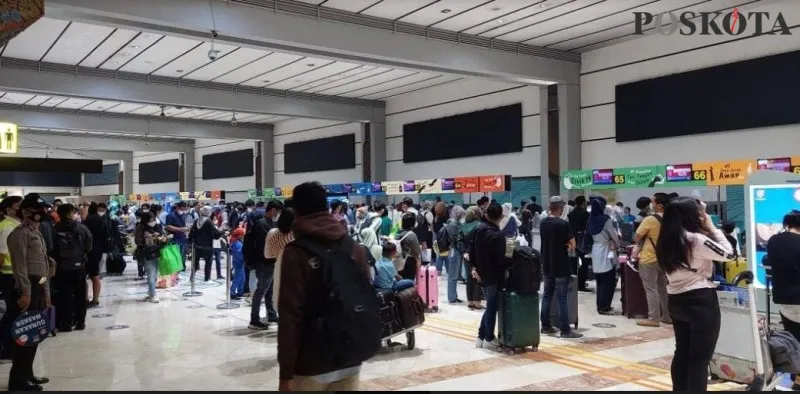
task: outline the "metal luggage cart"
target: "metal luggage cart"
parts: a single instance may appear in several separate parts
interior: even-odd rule
[[[406,338],[406,346],[407,350],[413,350],[415,347],[415,330],[423,326],[425,324],[420,324],[413,327],[394,332],[381,340],[390,348],[395,347],[401,343],[394,342],[393,343],[391,339],[405,334]]]
[[[774,371],[769,351],[768,339],[769,320],[758,315],[756,308],[755,288],[752,284],[753,273],[749,271],[745,271],[735,278],[732,284],[721,284],[717,290],[721,315],[720,333],[712,360],[709,366],[712,379],[737,383],[746,385],[747,391],[770,391],[775,389],[784,376]],[[736,286],[743,281],[748,285],[744,288]]]

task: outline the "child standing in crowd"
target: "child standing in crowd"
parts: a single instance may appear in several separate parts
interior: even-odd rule
[[[230,291],[232,300],[238,300],[242,298],[244,293],[244,284],[245,280],[244,267],[244,259],[242,250],[243,246],[242,239],[245,234],[245,230],[242,228],[236,228],[232,233],[230,239],[230,251],[232,259],[233,273]]]
[[[397,292],[414,286],[414,281],[409,279],[404,279],[398,274],[393,261],[397,253],[396,247],[394,243],[388,242],[382,248],[382,258],[376,262],[375,271],[376,273],[374,281],[375,288],[379,290],[391,290]]]

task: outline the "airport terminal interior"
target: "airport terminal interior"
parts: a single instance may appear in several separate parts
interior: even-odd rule
[[[235,390],[391,391],[723,391],[800,389],[800,308],[800,274],[800,200],[800,116],[794,96],[800,87],[800,0],[0,0],[0,290],[5,306],[0,327],[0,390],[230,391]],[[372,268],[367,288],[359,280],[332,284],[342,273],[313,282],[317,260],[327,269],[333,257],[308,258],[310,268],[286,268],[310,238],[316,242],[339,232],[361,244]],[[309,323],[341,311],[354,320],[380,317],[382,326],[354,333],[352,324],[335,332],[350,348],[310,349],[309,331],[330,342],[332,325]],[[317,295],[332,305],[365,288],[370,298],[350,310],[298,305]],[[74,265],[65,252],[83,229],[93,237]],[[361,361],[315,368],[307,366],[338,351]],[[310,190],[323,193],[328,213],[308,209]],[[303,331],[279,348],[281,324]],[[251,307],[253,294],[269,287],[260,309]],[[381,346],[362,354],[368,337],[380,338]],[[338,264],[362,260],[331,252]],[[302,238],[332,222],[334,231]],[[489,237],[505,238],[505,256],[496,245]],[[161,227],[170,238],[147,237]],[[311,282],[330,290],[306,289]]]

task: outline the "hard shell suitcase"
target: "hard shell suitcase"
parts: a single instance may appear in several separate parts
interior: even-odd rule
[[[646,295],[639,272],[628,264],[627,256],[620,256],[621,281],[622,303],[622,312],[627,318],[648,319],[648,307]]]
[[[723,263],[725,279],[727,283],[732,283],[735,277],[742,272],[747,270],[748,268],[747,262],[745,258],[740,257],[735,260],[727,261]],[[747,285],[742,285],[743,288]]]
[[[510,353],[530,347],[536,352],[540,342],[539,307],[539,293],[525,294],[520,294],[503,290],[499,297],[499,317],[498,321],[499,341],[502,347],[508,349]]]
[[[127,264],[124,259],[123,255],[115,250],[108,254],[106,265],[106,273],[109,275],[122,275],[125,269]]]
[[[429,264],[421,267],[421,268],[417,275],[416,287],[419,294],[425,303],[428,312],[434,312],[438,311],[439,298],[438,279],[438,273],[436,268],[433,264]]]
[[[404,329],[408,329],[423,324],[425,319],[424,316],[425,304],[415,288],[411,287],[394,294],[394,299],[397,305],[401,322]]]
[[[570,280],[568,292],[568,302],[569,322],[574,325],[574,328],[578,329],[578,302],[577,281],[577,277],[573,275]],[[557,298],[554,293],[551,303],[550,316],[552,323],[558,322],[558,311]]]

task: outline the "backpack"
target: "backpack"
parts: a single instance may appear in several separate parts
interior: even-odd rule
[[[75,270],[81,268],[84,263],[85,250],[76,226],[64,231],[59,231],[55,232],[55,241],[58,252],[57,257],[57,268],[60,270]]]
[[[768,341],[769,347],[769,351],[775,371],[794,374],[800,373],[800,343],[792,334],[787,331],[777,330],[772,330],[769,334]]]
[[[386,240],[392,243],[395,245],[397,252],[397,256],[393,261],[395,267],[397,271],[401,271],[405,266],[406,261],[409,255],[403,250],[402,245],[402,241],[413,231],[407,231],[402,237],[398,239],[394,239],[390,238]]]
[[[446,223],[445,225],[441,227],[437,234],[436,241],[438,248],[440,252],[446,252],[450,250],[452,246],[451,236]]]
[[[244,236],[242,244],[242,255],[244,259],[247,264],[251,264],[254,260],[252,258],[255,254],[257,250],[257,242],[256,238],[255,231],[250,231]]]
[[[304,336],[313,342],[313,348],[326,350],[319,355],[330,365],[338,369],[359,365],[371,357],[381,348],[383,324],[380,317],[378,304],[374,289],[364,273],[352,258],[352,253],[356,245],[352,238],[344,236],[335,247],[329,249],[319,245],[314,239],[302,238],[295,240],[293,244],[311,253],[319,259],[319,265],[317,269],[321,269],[326,296],[321,305],[319,315],[307,318],[307,329],[310,335]]]
[[[415,216],[417,224],[415,228],[412,230],[417,236],[418,240],[420,244],[429,240],[430,234],[430,227],[426,215],[426,211],[419,211]],[[429,244],[428,247],[432,247]]]
[[[506,283],[506,290],[520,294],[534,294],[538,293],[542,279],[540,257],[540,253],[531,247],[523,246],[518,246],[514,248],[511,265],[508,270],[508,277]]]

